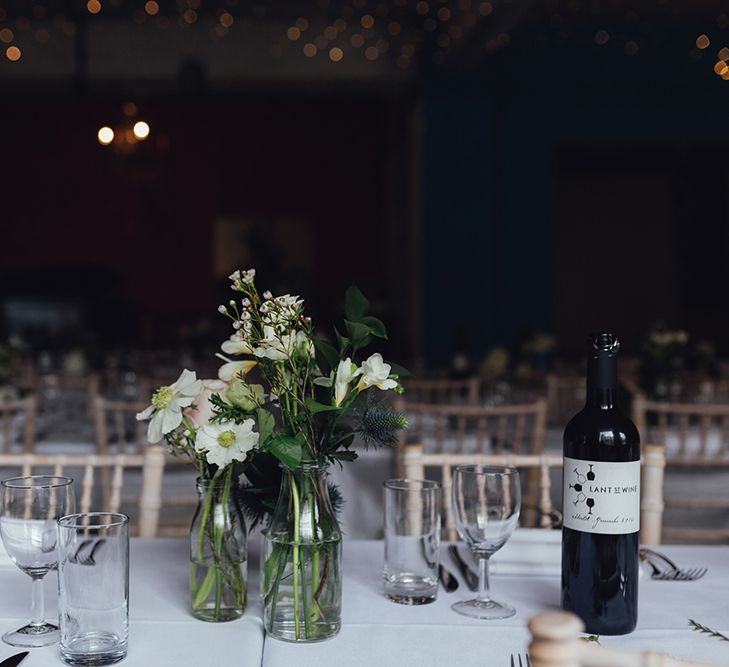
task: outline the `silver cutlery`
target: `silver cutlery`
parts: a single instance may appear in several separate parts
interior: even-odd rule
[[[94,555],[99,547],[103,545],[106,540],[102,538],[97,540],[84,540],[77,550],[68,561],[82,565],[94,566],[95,562]]]
[[[17,667],[25,658],[29,654],[28,650],[24,652],[18,653],[0,662],[0,667]]]
[[[524,654],[524,657],[520,654],[516,654],[516,658],[514,654],[511,655],[510,667],[531,667],[530,659],[528,654]]]
[[[439,566],[439,577],[441,585],[448,594],[454,592],[459,588],[459,583],[455,576],[445,567],[441,563]]]
[[[456,545],[450,545],[448,550],[466,584],[470,590],[474,592],[478,591],[479,581],[478,575],[472,570],[460,554]]]
[[[656,580],[671,581],[695,581],[701,578],[708,572],[708,568],[703,567],[687,568],[680,568],[669,558],[663,554],[654,550],[643,547],[640,551],[640,555],[650,567],[652,571],[651,578]],[[662,568],[657,565],[656,559],[667,567]]]

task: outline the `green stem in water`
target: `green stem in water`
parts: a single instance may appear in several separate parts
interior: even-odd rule
[[[299,552],[300,530],[299,522],[300,514],[300,501],[298,495],[298,490],[293,473],[291,476],[292,494],[294,514],[294,533],[293,556],[293,578],[294,613],[295,633],[295,639],[300,639],[299,589]]]

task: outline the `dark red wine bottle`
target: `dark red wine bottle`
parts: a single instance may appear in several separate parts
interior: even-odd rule
[[[567,423],[564,435],[562,565],[562,608],[578,615],[585,624],[587,632],[602,635],[617,635],[631,633],[637,625],[639,559],[640,483],[640,452],[639,435],[633,422],[619,410],[616,405],[618,340],[612,333],[601,333],[592,337],[589,344],[586,406]]]

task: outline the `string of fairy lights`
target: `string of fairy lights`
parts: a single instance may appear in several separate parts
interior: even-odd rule
[[[277,59],[298,55],[306,60],[340,63],[355,60],[371,62],[387,59],[404,71],[425,59],[437,65],[445,63],[452,52],[467,51],[470,57],[494,52],[512,45],[515,26],[519,21],[543,24],[562,42],[569,37],[568,24],[572,18],[588,15],[596,21],[600,20],[601,0],[554,0],[542,3],[528,3],[516,21],[509,19],[519,7],[519,0],[311,0],[292,3],[285,0],[217,0],[217,6],[203,5],[201,0],[75,0],[16,0],[12,13],[0,7],[0,45],[8,62],[21,63],[31,42],[44,46],[60,38],[75,38],[81,21],[87,24],[110,17],[130,19],[134,25],[152,27],[159,30],[202,28],[211,40],[221,40],[265,21],[282,27],[268,42],[268,56]],[[607,26],[596,29],[593,40],[596,47],[617,48],[626,56],[637,56],[643,45],[640,37],[626,35],[626,29],[612,35]],[[701,34],[687,49],[691,60],[701,61],[711,49],[712,41],[708,34]],[[729,81],[729,46],[721,45],[713,61],[715,74]],[[631,3],[625,3],[625,14],[618,17],[624,26],[639,26],[641,17]],[[724,13],[715,18],[717,29],[729,28],[729,17]],[[656,0],[656,7],[669,10],[668,0]]]

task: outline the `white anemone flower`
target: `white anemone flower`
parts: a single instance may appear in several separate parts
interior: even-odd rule
[[[198,452],[204,453],[208,463],[223,468],[234,461],[244,462],[249,452],[257,446],[260,435],[252,430],[255,423],[253,419],[246,419],[240,425],[233,422],[215,423],[207,423],[197,433],[195,447]]]
[[[381,354],[375,353],[363,362],[359,370],[362,376],[358,384],[358,390],[362,390],[374,386],[382,390],[395,389],[398,385],[397,381],[389,378],[391,366],[385,363]]]
[[[182,422],[183,417],[182,410],[192,405],[202,388],[202,381],[195,378],[197,373],[184,369],[176,382],[171,385],[160,387],[152,397],[150,406],[136,415],[136,419],[140,421],[150,419],[147,436],[149,442],[154,444],[160,441],[163,437],[176,429]]]

